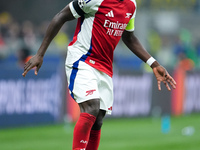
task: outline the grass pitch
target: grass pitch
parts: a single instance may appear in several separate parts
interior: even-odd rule
[[[102,136],[100,144],[99,150],[200,150],[200,114],[193,115],[176,117],[171,117],[171,127],[169,133],[165,134],[161,132],[161,118],[146,118],[112,119],[106,118],[103,125],[102,130]],[[35,127],[31,127],[11,129],[0,129],[0,150],[71,150],[73,130],[74,124],[62,125],[55,125]],[[194,134],[182,135],[182,129],[189,126],[194,129]]]

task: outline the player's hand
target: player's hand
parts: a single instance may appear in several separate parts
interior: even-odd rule
[[[43,61],[43,57],[36,54],[37,55],[35,55],[26,63],[25,64],[24,68],[24,72],[21,74],[25,77],[28,72],[29,71],[33,68],[36,67],[35,71],[35,75],[37,75],[39,70],[42,65]]]
[[[161,82],[163,82],[168,90],[170,91],[171,90],[170,86],[174,89],[176,88],[176,84],[175,80],[171,77],[164,67],[163,67],[159,65],[159,66],[153,68],[153,71],[157,80],[158,88],[158,90],[161,90]]]

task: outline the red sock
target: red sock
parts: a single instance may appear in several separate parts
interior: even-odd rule
[[[98,150],[99,145],[100,141],[101,134],[101,130],[91,130],[90,135],[89,141],[87,146],[86,150]]]
[[[73,140],[73,150],[85,150],[88,143],[89,138],[91,129],[96,119],[96,117],[87,113],[81,113],[79,118],[76,124],[74,129]]]

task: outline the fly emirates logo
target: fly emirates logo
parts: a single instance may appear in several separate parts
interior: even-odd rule
[[[109,35],[118,36],[122,36],[122,34],[127,25],[126,23],[121,23],[117,21],[118,22],[112,22],[109,20],[105,20],[104,25],[105,28],[106,26],[107,30],[107,34]]]

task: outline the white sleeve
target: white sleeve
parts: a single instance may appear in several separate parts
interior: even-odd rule
[[[98,2],[100,0],[75,0],[71,2],[70,1],[69,7],[72,13],[75,18],[78,18],[84,15],[85,14],[87,14],[93,11],[93,9]]]
[[[73,16],[76,18],[79,18],[80,16],[76,11],[74,8],[72,3],[74,2],[70,2],[69,7]]]

